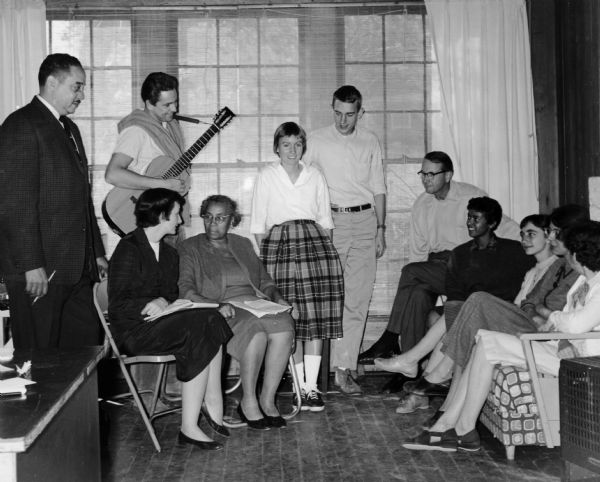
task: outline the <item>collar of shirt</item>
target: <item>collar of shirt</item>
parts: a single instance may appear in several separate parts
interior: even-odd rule
[[[335,124],[331,125],[332,134],[340,139],[348,141],[351,140],[356,139],[358,134],[358,125],[356,125],[352,133],[351,133],[347,135],[343,135],[336,129]]]
[[[36,96],[50,111],[59,122],[60,115],[56,109],[45,99],[40,95],[36,95]]]
[[[498,243],[497,236],[496,238],[495,234],[491,233],[489,243],[484,248],[480,248],[477,243],[475,239],[471,242],[470,249],[471,251],[486,250],[494,251],[495,250]]]

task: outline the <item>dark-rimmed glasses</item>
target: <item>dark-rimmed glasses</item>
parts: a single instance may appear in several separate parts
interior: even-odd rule
[[[225,222],[231,215],[230,214],[226,215],[220,215],[214,216],[210,214],[204,214],[200,216],[204,221],[210,223],[221,224]]]
[[[421,170],[417,174],[422,178],[420,179],[425,179],[429,181],[433,180],[433,178],[439,174],[445,173],[449,171],[447,170],[443,170],[436,172],[425,172]]]

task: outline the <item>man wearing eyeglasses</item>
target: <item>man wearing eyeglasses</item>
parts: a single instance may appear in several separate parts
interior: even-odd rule
[[[359,363],[370,364],[377,358],[387,358],[400,353],[397,336],[400,336],[402,350],[406,351],[418,343],[427,331],[427,319],[430,311],[434,309],[438,296],[445,294],[445,280],[446,266],[451,250],[470,239],[465,222],[467,214],[467,204],[471,198],[487,196],[484,191],[468,183],[453,181],[453,162],[445,152],[434,151],[426,154],[418,173],[426,191],[417,197],[411,210],[409,242],[409,263],[403,268],[392,310],[386,330],[375,344],[359,356]],[[497,232],[500,237],[518,239],[519,227],[515,222],[504,216]],[[399,391],[406,378],[399,374],[383,391]]]

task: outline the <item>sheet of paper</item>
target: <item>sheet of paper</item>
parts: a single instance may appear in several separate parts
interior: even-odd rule
[[[259,318],[271,314],[276,314],[292,310],[290,306],[286,306],[266,300],[248,300],[246,301],[230,301],[229,303],[236,307],[244,309],[250,312]]]
[[[11,378],[0,380],[0,394],[15,393],[25,393],[27,385],[33,384],[36,382],[19,377],[15,377]]]

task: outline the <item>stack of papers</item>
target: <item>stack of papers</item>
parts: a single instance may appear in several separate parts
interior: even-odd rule
[[[33,384],[36,382],[19,377],[9,378],[0,380],[0,398],[4,396],[25,395],[27,389],[27,385]]]
[[[250,312],[259,318],[271,314],[276,314],[292,310],[292,307],[288,305],[282,305],[266,300],[260,300],[238,301],[229,301],[229,303],[234,306]]]
[[[159,318],[178,311],[190,309],[203,308],[216,308],[219,306],[218,303],[214,303],[192,302],[191,300],[183,299],[177,299],[172,303],[167,306],[162,312],[158,314],[153,316],[149,316],[144,318],[145,321],[153,321]]]

